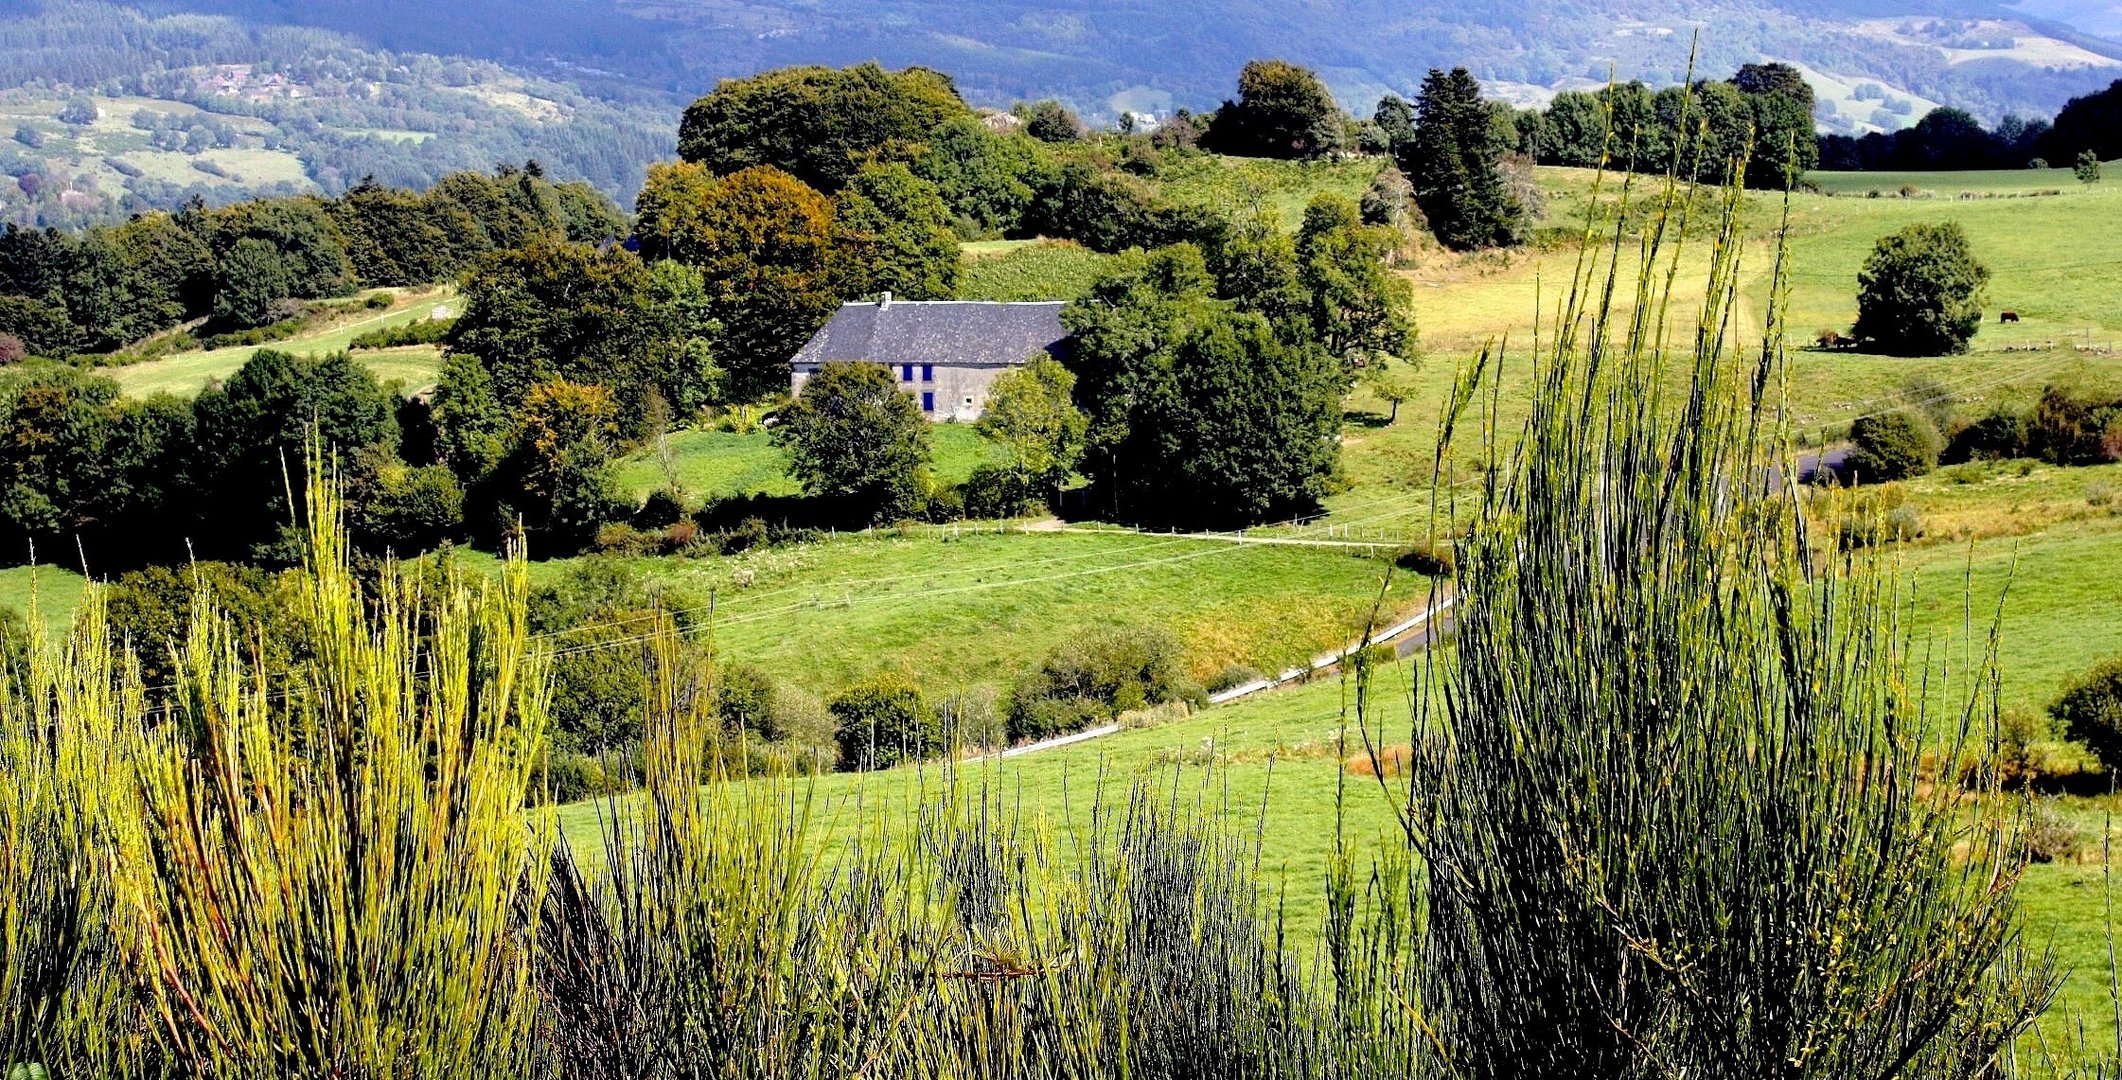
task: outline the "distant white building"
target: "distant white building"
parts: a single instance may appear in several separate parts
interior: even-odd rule
[[[1066,356],[1070,338],[1059,317],[1063,302],[894,301],[887,292],[878,302],[845,303],[791,360],[791,391],[797,393],[822,364],[839,361],[870,361],[887,367],[932,421],[972,421],[982,416],[993,381],[1004,371],[1022,365],[1035,355]]]

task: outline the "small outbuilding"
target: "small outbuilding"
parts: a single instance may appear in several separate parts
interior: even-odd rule
[[[886,293],[877,302],[845,303],[791,360],[791,391],[796,394],[823,363],[867,360],[887,367],[932,421],[973,421],[984,412],[990,387],[1000,374],[1042,354],[1065,359],[1071,338],[1059,319],[1063,302],[895,301]]]

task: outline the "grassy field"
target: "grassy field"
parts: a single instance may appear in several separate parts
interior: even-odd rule
[[[1318,194],[1338,194],[1353,199],[1359,197],[1381,171],[1384,162],[1374,158],[1343,162],[1321,163],[1197,155],[1174,158],[1158,175],[1158,184],[1166,195],[1178,202],[1209,205],[1227,211],[1241,208],[1274,215],[1285,228],[1294,229],[1301,220],[1304,208]]]
[[[106,371],[129,397],[146,397],[162,391],[182,396],[194,396],[210,382],[225,379],[262,348],[302,355],[320,355],[347,349],[353,338],[363,333],[428,318],[434,308],[454,291],[448,287],[400,293],[391,307],[378,312],[353,303],[309,331],[286,340],[263,345],[183,352]],[[433,346],[409,346],[382,350],[364,350],[355,357],[370,366],[381,381],[401,381],[408,391],[432,384],[441,362],[440,350]]]
[[[1795,345],[1854,317],[1855,271],[1876,238],[1914,222],[1959,220],[1992,270],[1991,311],[2010,306],[2024,316],[2017,326],[1985,325],[1970,355],[1920,360],[1795,348],[1788,358],[1788,409],[1802,435],[1837,439],[1851,419],[1893,403],[1913,375],[1942,382],[1964,413],[2002,401],[2026,404],[2045,382],[2122,387],[2122,359],[2097,347],[2122,340],[2122,312],[2112,301],[2117,261],[2091,238],[2122,230],[2122,185],[2079,186],[2060,171],[1820,178],[1828,193],[1793,197],[1790,315]],[[966,764],[948,778],[936,768],[816,781],[820,838],[841,837],[858,828],[902,828],[943,783],[1002,797],[1011,806],[1053,822],[1083,823],[1100,791],[1110,797],[1138,777],[1175,785],[1182,796],[1222,810],[1236,827],[1258,829],[1265,874],[1283,890],[1283,908],[1300,943],[1311,940],[1320,919],[1326,860],[1339,822],[1361,858],[1394,830],[1390,800],[1373,781],[1350,776],[1337,736],[1346,692],[1334,679],[1018,760]],[[1910,582],[1903,618],[1920,660],[1952,686],[1933,684],[1926,704],[1936,726],[1950,723],[1965,695],[1971,648],[1978,653],[1993,618],[2000,628],[2001,704],[2040,713],[2067,680],[2122,648],[2122,466],[2064,469],[2030,462],[1980,463],[1943,470],[1903,486],[1924,525],[1921,539],[1889,552]],[[1433,421],[1458,364],[1483,344],[1511,335],[1495,420],[1507,426],[1522,414],[1531,325],[1542,308],[1553,308],[1578,253],[1571,243],[1498,256],[1431,255],[1410,272],[1425,347],[1421,392],[1400,409],[1401,421],[1386,427],[1383,403],[1358,390],[1343,441],[1348,490],[1332,499],[1328,523],[1418,524],[1427,513]],[[786,579],[809,604],[799,615],[783,603],[732,613],[718,640],[737,658],[758,658],[782,671],[862,665],[848,653],[874,650],[978,679],[1002,668],[982,669],[963,651],[1021,648],[1025,626],[1054,631],[1050,616],[1019,622],[996,601],[972,605],[961,615],[938,616],[933,598],[904,601],[920,622],[895,626],[879,616],[900,602],[844,587],[839,613],[831,612],[832,591],[809,583],[849,573],[823,562],[792,569]],[[2087,861],[2035,865],[2022,892],[2030,942],[2053,945],[2071,973],[2045,1031],[2053,1038],[2071,1013],[2108,1014],[2104,873]],[[1780,213],[1780,198],[1748,196],[1751,253],[1744,278],[1740,321],[1757,325],[1766,316],[1771,235]],[[1541,170],[1550,224],[1580,222],[1589,178],[1568,170]],[[1081,610],[1151,611],[1172,590],[1231,590],[1233,583],[1193,577],[1153,585],[1151,593],[1091,598]],[[2065,799],[2060,810],[2087,837],[2093,858],[2117,803],[2111,799]],[[1405,664],[1388,675],[1388,701],[1374,710],[1390,742],[1406,739],[1408,678]],[[924,564],[944,547],[933,538],[891,540],[865,560],[874,565]],[[1361,575],[1345,583],[1312,582],[1286,597],[1249,603],[1299,611],[1293,597],[1353,596]],[[571,834],[586,838],[595,814],[582,805],[562,811]],[[1292,559],[1285,573],[1340,575],[1330,561]],[[1707,257],[1698,249],[1682,257],[1681,282],[1700,275]],[[975,264],[1021,254],[1022,246],[998,246],[971,253]],[[846,628],[854,649],[811,640],[826,628]],[[1907,182],[1930,196],[1863,198],[1874,185],[1891,193]],[[1150,572],[1128,571],[1109,585],[1130,593]],[[1243,611],[1253,625],[1272,625],[1284,614]],[[1287,188],[1272,196],[1279,211],[1302,198]],[[2078,760],[2058,739],[2045,748],[2055,759]],[[1031,538],[988,537],[996,552]],[[911,587],[932,593],[948,579],[939,576]],[[1199,667],[1215,652],[1192,644]],[[1207,189],[1229,177],[1196,178]]]
[[[1073,299],[1085,294],[1110,257],[1064,240],[975,242],[965,245],[966,266],[959,290],[961,298],[1009,302]]]
[[[56,636],[65,632],[79,603],[85,582],[79,571],[49,566],[14,566],[0,569],[0,607],[27,616],[34,608],[39,623],[47,633]],[[48,558],[57,553],[45,552],[39,555]]]
[[[2043,189],[2074,190],[2080,185],[2069,166],[2039,169],[1977,170],[1945,173],[1876,171],[1866,172],[1815,171],[1807,174],[1806,179],[1827,194],[1866,196],[1875,190],[1883,197],[1894,197],[1904,186],[1925,194],[1951,196],[1964,191],[2021,193]]]
[[[848,535],[822,542],[755,550],[734,556],[629,559],[635,570],[698,601],[716,600],[714,635],[718,651],[823,696],[878,670],[905,671],[935,695],[980,684],[1002,686],[1045,658],[1057,645],[1087,630],[1116,624],[1164,627],[1179,637],[1190,672],[1203,681],[1235,663],[1267,671],[1298,663],[1354,639],[1378,603],[1389,567],[1359,551],[1251,544],[1122,533],[1020,532],[968,526]],[[1426,596],[1424,579],[1399,574],[1385,601],[1388,616],[1413,608]],[[536,573],[548,580],[567,571],[576,559],[537,563]]]
[[[764,430],[740,434],[722,431],[688,430],[674,433],[668,439],[673,470],[692,504],[743,495],[799,495],[802,486],[787,473],[787,459]],[[932,469],[939,482],[961,484],[979,464],[992,460],[993,449],[971,425],[946,423],[933,426]],[[662,456],[653,445],[639,450],[619,463],[617,478],[622,489],[639,499],[669,484]]]

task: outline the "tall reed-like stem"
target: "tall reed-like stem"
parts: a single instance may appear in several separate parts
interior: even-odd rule
[[[1421,865],[1426,918],[1408,992],[1436,1034],[1425,1057],[1441,1073],[1481,1077],[1776,1076],[1977,1076],[2046,1003],[2055,983],[2046,962],[2021,957],[2013,893],[2021,866],[2017,821],[2006,799],[1971,800],[1919,776],[1919,754],[1935,731],[1957,746],[1979,730],[1980,678],[1968,682],[1968,708],[1948,717],[1925,714],[1899,621],[1898,569],[1874,556],[1823,556],[1810,544],[1781,429],[1783,251],[1778,250],[1767,296],[1748,295],[1741,272],[1740,191],[1714,198],[1704,290],[1683,335],[1666,332],[1690,211],[1706,194],[1672,179],[1637,207],[1624,191],[1610,245],[1583,261],[1536,373],[1530,420],[1510,438],[1491,432],[1483,450],[1486,487],[1458,551],[1455,649],[1430,663],[1405,803],[1406,836]],[[1740,311],[1766,300],[1759,348],[1741,347]],[[1639,238],[1635,281],[1619,268],[1628,236]]]
[[[320,460],[309,467],[310,556],[299,599],[317,654],[280,690],[243,662],[242,631],[202,606],[194,615],[169,719],[150,734],[135,771],[146,836],[130,887],[153,987],[153,1011],[179,1071],[220,1076],[515,1077],[529,1072],[534,1002],[522,912],[535,909],[543,892],[551,827],[523,810],[544,727],[542,667],[530,649],[524,618],[525,566],[515,558],[500,582],[475,588],[453,580],[426,594],[417,579],[386,565],[371,594],[352,576],[339,499]]]

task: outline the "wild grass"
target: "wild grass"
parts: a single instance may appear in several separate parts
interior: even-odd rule
[[[1971,818],[1955,793],[1919,789],[1918,766],[1936,722],[1905,689],[1928,673],[1898,634],[1896,575],[1878,560],[1816,558],[1791,486],[1773,481],[1782,461],[1783,249],[1765,258],[1774,278],[1757,346],[1743,336],[1739,192],[1716,208],[1701,299],[1675,292],[1691,209],[1671,182],[1645,206],[1640,230],[1615,229],[1613,246],[1642,245],[1627,266],[1587,244],[1537,367],[1524,427],[1481,421],[1477,468],[1486,479],[1463,524],[1455,506],[1445,524],[1459,545],[1455,650],[1427,667],[1440,689],[1417,714],[1403,795],[1406,850],[1421,860],[1419,900],[1383,899],[1425,919],[1402,985],[1432,1019],[1437,1066],[1481,1076],[1680,1075],[1979,1076],[2047,1004],[2056,979],[2045,958],[2023,954],[2013,893],[2023,865],[2019,822],[2003,799],[1984,800]],[[1983,664],[1944,719],[1948,759],[1982,737]],[[1463,381],[1456,400],[1485,408],[1480,378]],[[1687,332],[1668,336],[1668,308],[1694,311]],[[1603,300],[1618,289],[1636,296],[1625,311]],[[1685,372],[1684,392],[1667,392],[1669,370]]]

